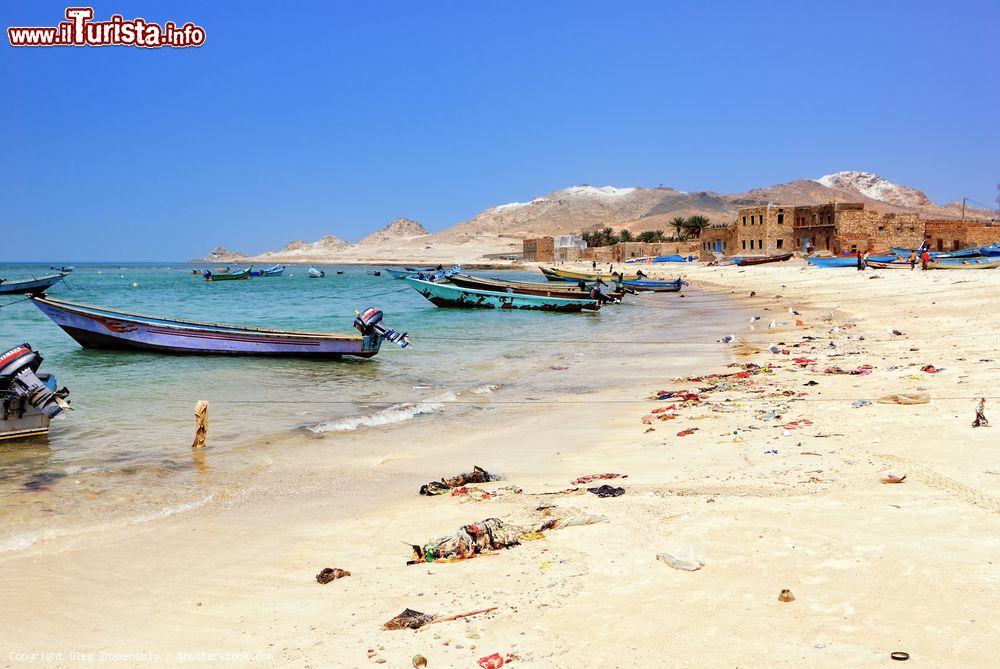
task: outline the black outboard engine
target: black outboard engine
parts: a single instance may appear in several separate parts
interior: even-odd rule
[[[35,374],[43,361],[42,356],[31,348],[29,344],[25,343],[0,354],[0,397],[3,401],[4,413],[15,403],[25,402],[49,418],[59,417],[63,410],[70,408],[65,398],[70,393],[65,388],[57,391],[49,387]]]
[[[366,309],[363,313],[355,312],[357,315],[353,326],[366,336],[375,336],[379,338],[388,340],[398,345],[402,348],[408,347],[410,343],[407,337],[407,333],[400,333],[382,326],[383,312],[373,307]]]

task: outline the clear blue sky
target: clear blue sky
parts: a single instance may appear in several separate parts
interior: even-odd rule
[[[871,170],[944,202],[967,196],[993,204],[1000,175],[1000,6],[999,2],[504,2],[94,2],[98,20],[116,12],[161,23],[193,21],[207,28],[207,43],[199,49],[82,48],[12,49],[3,35],[0,57],[2,152],[0,163],[0,260],[187,259],[217,245],[253,253],[329,233],[354,241],[397,216],[408,216],[438,231],[492,206],[575,184],[668,186],[729,192],[847,169]],[[55,25],[67,3],[4,0],[0,10],[4,34],[9,25]]]

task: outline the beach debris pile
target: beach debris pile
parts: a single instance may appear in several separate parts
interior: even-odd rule
[[[880,476],[881,483],[892,484],[896,484],[905,482],[907,475],[892,471],[885,471]]]
[[[419,494],[429,496],[440,495],[448,492],[454,488],[460,488],[471,483],[484,483],[493,481],[502,480],[501,476],[489,473],[484,469],[478,466],[474,466],[473,471],[469,473],[461,473],[451,478],[443,478],[439,481],[433,481],[423,485],[419,490]]]
[[[316,581],[320,584],[326,584],[334,580],[350,576],[351,572],[343,569],[326,567],[316,575]]]
[[[976,410],[976,414],[972,426],[973,428],[984,427],[989,427],[989,422],[985,415],[985,398],[981,398]]]
[[[876,401],[881,404],[891,404],[908,405],[925,404],[929,403],[930,399],[929,395],[924,392],[917,392],[913,393],[896,393],[883,396]]]
[[[623,495],[626,490],[622,487],[616,487],[605,484],[598,487],[588,488],[588,492],[592,493],[601,498],[616,497]]]
[[[406,564],[418,564],[424,562],[444,562],[465,560],[487,551],[493,551],[519,545],[521,536],[525,532],[520,528],[508,524],[497,518],[490,518],[463,526],[451,535],[441,537],[423,545],[412,545],[413,559]]]
[[[491,612],[497,609],[497,605],[463,613],[439,616],[423,613],[409,608],[405,609],[399,614],[383,624],[383,629],[389,630],[410,629],[418,629],[426,625],[451,621]]]
[[[607,480],[621,478],[627,478],[627,475],[615,473],[604,473],[600,474],[595,474],[582,476],[570,482],[575,485],[587,484],[599,480]]]
[[[782,589],[778,596],[778,602],[790,602],[795,601],[795,597],[790,589]]]

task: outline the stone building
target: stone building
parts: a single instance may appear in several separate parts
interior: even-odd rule
[[[924,222],[924,239],[932,250],[955,250],[989,245],[1000,241],[1000,222],[992,221],[970,220],[963,221],[959,220],[929,219]]]
[[[522,244],[524,261],[532,262],[552,262],[554,259],[554,238],[549,236],[539,238],[525,239]]]
[[[772,205],[739,208],[735,223],[732,254],[741,255],[770,255],[790,252],[793,243],[792,216],[793,207],[786,205]]]

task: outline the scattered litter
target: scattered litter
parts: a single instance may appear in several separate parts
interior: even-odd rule
[[[903,483],[907,478],[906,474],[902,474],[891,471],[885,471],[879,476],[882,483],[892,484]]]
[[[500,653],[494,653],[492,654],[478,659],[477,663],[481,669],[500,669],[504,664],[504,658],[498,654]]]
[[[765,454],[777,454],[780,452],[776,449],[769,449],[771,450],[766,450],[762,453]]]
[[[899,661],[904,661],[908,660],[910,656],[907,652],[899,651],[895,651],[890,654],[891,659]]]
[[[608,518],[602,515],[588,514],[581,514],[559,519],[552,519],[544,523],[537,531],[544,531],[552,529],[560,529],[572,526],[579,526],[599,523],[608,522]]]
[[[462,526],[454,534],[437,539],[425,545],[412,545],[413,557],[407,564],[416,564],[424,562],[445,561],[458,561],[472,558],[485,551],[493,551],[518,545],[522,531],[496,518],[490,518],[485,520]]]
[[[462,473],[452,478],[448,479],[443,478],[439,481],[433,481],[422,486],[418,492],[422,495],[426,495],[430,496],[443,494],[453,488],[459,488],[470,483],[482,483],[499,480],[502,477],[490,473],[478,466],[474,466],[472,473]]]
[[[695,571],[701,569],[705,564],[704,558],[700,557],[692,546],[686,546],[672,553],[668,552],[657,554],[656,559],[675,569],[689,571]]]
[[[570,483],[578,485],[589,483],[598,480],[602,480],[622,478],[627,478],[627,475],[624,475],[616,473],[606,473],[602,474],[593,474],[580,477]]]
[[[334,580],[350,576],[352,572],[338,568],[331,568],[327,567],[322,570],[315,577],[317,582],[321,584],[326,584]]]
[[[938,368],[931,364],[928,364],[921,367],[921,371],[931,374],[936,374],[945,370]]]
[[[889,333],[895,336],[902,336],[905,334],[904,333],[900,331],[893,328],[887,327],[886,330]]]
[[[919,392],[917,393],[899,393],[887,395],[879,398],[877,403],[888,404],[912,405],[919,404],[924,404],[929,403],[931,397],[926,393]]]
[[[856,409],[872,405],[872,402],[869,400],[857,400],[851,403],[851,407]]]
[[[677,433],[678,438],[679,437],[688,436],[692,434],[696,431],[700,429],[698,428],[688,428]]]
[[[622,487],[614,487],[606,484],[593,488],[588,488],[588,492],[592,493],[601,498],[612,497],[617,497],[623,495],[626,490]]]
[[[419,655],[414,655],[411,661],[414,668],[417,669],[423,669],[427,667],[427,660],[423,656],[418,654]]]
[[[782,589],[778,596],[778,601],[783,602],[790,602],[795,601],[795,597],[791,590],[787,589]]]
[[[982,427],[989,427],[989,422],[984,413],[985,411],[985,398],[981,398],[981,399],[976,410],[976,414],[975,419],[972,425],[973,428]]]
[[[383,624],[383,628],[387,630],[412,629],[418,629],[433,620],[433,616],[407,608],[398,615]]]

